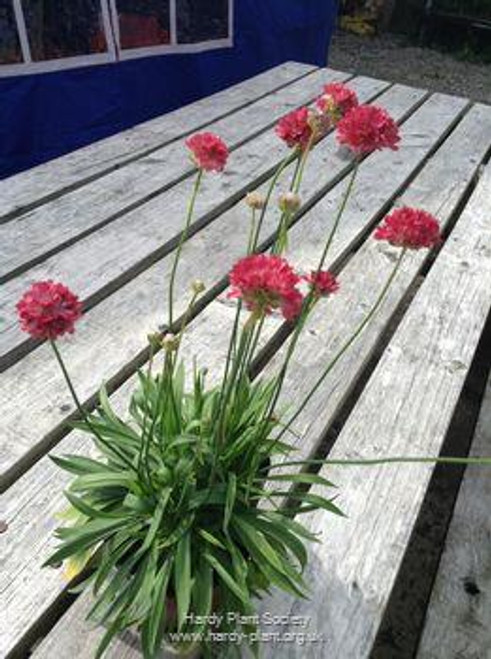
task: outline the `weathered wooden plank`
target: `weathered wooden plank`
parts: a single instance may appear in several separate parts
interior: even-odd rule
[[[389,345],[331,451],[331,458],[383,457],[389,455],[438,455],[491,305],[491,230],[488,219],[491,208],[491,168],[487,168],[478,187]],[[304,519],[310,529],[319,534],[322,543],[313,548],[306,578],[312,589],[310,601],[302,602],[276,596],[266,601],[263,606],[280,614],[307,615],[310,620],[310,631],[323,633],[331,659],[350,657],[363,658],[368,657],[433,469],[429,464],[361,468],[325,467],[321,471],[337,484],[341,495],[338,501],[349,517],[344,519],[321,513],[307,515]],[[284,657],[321,657],[315,646],[301,648],[287,647]]]
[[[26,287],[33,281],[43,279],[61,280],[78,292],[80,298],[92,305],[162,257],[175,245],[175,238],[182,226],[182,217],[193,181],[187,180],[132,212],[127,214],[15,279],[4,284],[0,290],[0,314],[4,321],[0,333],[0,369],[12,363],[24,352],[28,341],[18,328],[15,315],[15,304]],[[284,146],[271,130],[238,149],[223,175],[206,178],[196,204],[195,225],[201,227],[229,208],[251,188],[261,183],[285,155]],[[329,135],[321,147],[313,152],[310,169],[329,163],[328,180],[316,176],[313,182],[317,191],[335,182],[352,164],[338,154],[334,135]],[[404,117],[421,101],[421,92],[404,86],[398,86],[383,94],[380,100],[396,117]],[[362,97],[369,98],[382,89],[386,84],[364,78],[353,80],[353,86],[359,90]],[[314,194],[304,186],[308,196]]]
[[[242,252],[245,241],[241,232],[236,233],[239,225],[245,233],[249,227],[244,225],[244,220],[248,225],[248,217],[243,206],[238,206],[219,217],[211,226],[211,232],[205,232],[203,240],[199,240],[203,232],[194,236],[186,250],[192,273],[199,267],[199,272],[195,276],[200,277],[210,283],[214,282],[216,278],[225,276],[228,267],[233,263],[233,259]],[[143,319],[147,330],[141,334],[133,330],[129,332],[121,328],[117,331],[123,331],[128,335],[129,341],[124,343],[111,341],[110,359],[102,358],[108,352],[106,347],[90,361],[94,364],[105,363],[103,374],[97,367],[87,374],[82,367],[87,357],[87,353],[80,359],[73,357],[74,371],[84,379],[88,378],[91,382],[92,393],[102,377],[107,379],[115,373],[115,356],[118,355],[120,369],[131,358],[130,347],[136,337],[138,347],[146,333],[151,330],[150,319],[153,319],[154,327],[158,324],[158,312],[162,320],[164,314],[156,308],[150,309],[148,302],[153,299],[149,291],[156,291],[154,300],[164,295],[163,286],[169,270],[169,259],[164,259],[163,265],[164,269],[159,271],[159,280],[155,281],[153,273],[144,285],[141,280],[136,289],[130,283],[130,288],[124,287],[123,297],[135,295],[135,299],[128,305],[130,311],[123,311],[128,327],[132,324],[128,320],[128,313],[132,313],[137,309],[141,310],[139,316],[134,322],[140,326]],[[24,387],[22,383],[32,383],[29,387],[29,398],[37,397],[32,382],[33,377],[41,377],[44,368],[29,368],[30,360],[27,356],[18,366],[12,367],[3,377],[0,387],[5,394],[3,408],[14,410],[15,420],[10,417],[9,422],[5,424],[5,433],[0,440],[2,447],[6,449],[0,452],[0,464],[3,470],[10,469],[25,452],[30,452],[39,448],[21,438],[32,436],[35,427],[35,436],[39,438],[39,427],[31,423],[29,427],[19,418],[19,408],[17,404],[12,405],[8,402],[12,395],[16,397]],[[330,170],[330,177],[335,176],[337,170],[348,166],[342,156],[336,154],[336,145],[332,141],[325,144],[312,154],[313,160],[306,175],[306,190],[319,190],[321,184],[317,175],[318,167],[332,160],[334,164]],[[433,143],[437,135],[444,131],[447,124],[439,118],[435,118],[434,111],[435,107],[432,102],[419,116],[421,121],[427,119],[433,127],[433,131],[428,139],[427,149]],[[59,395],[59,386],[58,391],[52,399],[45,395],[40,401],[43,411],[40,417],[43,424],[49,419],[53,420],[53,411],[60,421],[66,414],[59,415],[56,408],[48,407],[48,399],[50,407]],[[97,346],[102,346],[112,333],[110,329],[106,332],[106,328],[116,326],[111,322],[103,321],[99,327],[105,327],[104,336],[96,342],[92,338],[85,344],[83,350],[93,353]],[[413,169],[424,155],[426,151],[420,152],[413,148],[409,148],[408,170]],[[49,276],[68,282],[73,288],[81,293],[72,280],[61,276],[52,272]],[[180,279],[184,288],[192,276],[184,265],[181,272],[187,279]],[[270,215],[264,229],[264,236],[268,235],[265,228],[274,226],[274,217]],[[89,269],[85,272],[88,286],[95,274]],[[112,263],[117,263],[120,253],[113,244],[111,248],[115,253]],[[458,105],[453,112],[449,108],[449,116],[454,117],[462,106]],[[44,371],[43,382],[54,382]],[[197,248],[201,258],[188,250]],[[105,304],[99,313],[109,314]],[[15,430],[15,441],[10,440],[13,427]],[[77,275],[71,263],[67,263],[72,273]],[[11,327],[22,339],[16,325]],[[110,298],[112,305],[116,300],[113,294]],[[80,272],[83,267],[83,259],[81,255]],[[15,282],[11,282],[4,287],[13,286]],[[83,349],[77,342],[77,351]],[[81,392],[87,391],[81,383]],[[88,336],[87,328],[84,329],[84,336]],[[19,422],[28,435],[18,426]],[[443,103],[446,97],[442,97],[439,102]],[[3,417],[6,421],[7,414],[5,410]],[[121,315],[121,309],[118,309],[117,315]],[[14,299],[20,295],[20,289],[16,295]],[[402,166],[402,172],[408,171]],[[84,278],[80,278],[82,286]],[[145,306],[144,313],[141,305]],[[116,321],[118,327],[120,321]],[[135,349],[134,355],[139,349]],[[12,382],[16,383],[14,388]]]
[[[22,214],[8,223],[0,224],[0,284],[27,270],[34,265],[108,223],[128,211],[135,209],[196,171],[191,161],[186,155],[185,138],[180,138],[167,145],[93,182],[64,195],[35,209]],[[227,143],[232,150],[267,129],[285,113],[300,105],[309,103],[321,93],[323,83],[348,79],[348,74],[323,69],[319,69],[209,125],[207,129],[219,134]]]
[[[139,277],[88,314],[82,323],[77,341],[66,343],[65,351],[76,375],[80,396],[84,399],[94,392],[102,379],[108,379],[144,347],[144,336],[155,327],[163,313],[155,307],[155,300],[165,296],[163,286],[169,266],[168,258]],[[52,442],[50,431],[60,431],[57,427],[66,417],[67,411],[72,411],[48,347],[44,345],[5,373],[0,384],[0,398],[4,401],[0,427],[0,465],[8,480]],[[360,168],[358,192],[349,204],[339,240],[335,244],[337,254],[348,251],[368,221],[381,212],[389,198],[395,195],[421,162],[440,135],[444,134],[462,106],[456,105],[452,110],[446,97],[437,97],[416,113],[403,128],[403,146],[400,153],[387,152],[373,155],[374,167],[369,160]],[[226,214],[194,238],[186,249],[179,282],[180,290],[186,291],[187,284],[193,277],[204,279],[210,283],[223,276],[243,249],[247,227],[244,209],[236,208],[233,215]],[[294,256],[300,266],[309,267],[308,251],[317,253],[328,228],[328,223],[344,192],[344,183],[320,201],[292,232],[292,244],[304,245]],[[476,141],[468,146],[467,162],[463,149],[460,179],[465,182],[474,170],[473,159],[483,155],[481,144]],[[469,125],[480,126],[480,132],[475,128],[475,136],[484,139],[487,124],[474,114],[458,134],[465,136]],[[263,234],[268,235],[275,225],[274,218],[269,215]],[[378,182],[380,168],[394,173]],[[30,412],[27,416],[21,402],[30,399]],[[316,166],[308,170],[306,177],[315,179]],[[448,106],[448,113],[444,118],[435,111]],[[83,367],[87,359],[95,366],[88,372]],[[178,303],[181,310],[187,300],[185,295]],[[418,145],[413,139],[415,134],[420,136]],[[116,340],[125,335],[125,341]]]
[[[491,614],[491,603],[488,595],[490,584],[490,563],[489,540],[491,533],[489,511],[491,504],[491,482],[488,470],[477,466],[468,466],[464,475],[434,586],[416,659],[446,659],[453,656],[462,659],[489,659],[491,655],[491,628],[489,622]],[[470,452],[471,456],[491,455],[491,377],[488,382]]]
[[[206,125],[307,74],[317,68],[305,64],[289,62],[278,67],[179,109],[138,125],[131,129],[97,142],[67,155],[0,182],[0,222],[16,214],[81,185],[184,135]]]
[[[96,649],[104,634],[104,629],[90,625],[85,619],[90,609],[90,601],[88,597],[80,597],[70,608],[67,613],[59,622],[52,631],[34,651],[31,656],[37,659],[47,659],[71,657],[79,659],[93,659]],[[127,634],[122,636],[110,646],[104,655],[105,659],[141,659],[141,654],[135,640],[135,635]],[[163,653],[159,659],[172,659],[173,655]]]
[[[4,572],[15,577],[2,584],[13,619],[7,624],[15,643],[25,631],[26,621],[33,620],[49,605],[63,584],[59,576],[48,570],[38,576],[39,566],[54,545],[50,535],[57,522],[55,515],[62,505],[61,489],[68,479],[45,457],[8,491],[4,498],[5,503],[4,518],[13,521]],[[318,372],[326,358],[339,343],[338,334],[344,328],[354,327],[377,292],[379,281],[392,267],[391,250],[381,250],[372,243],[359,253],[342,274],[342,294],[328,301],[328,306],[322,305],[312,321],[292,371],[299,377],[287,380],[288,393],[299,397]],[[443,199],[448,199],[444,219],[449,217],[479,164],[479,156],[485,148],[481,141],[469,140],[469,133],[482,138],[483,134],[476,129],[477,116],[470,114],[445,146],[423,171],[415,182],[416,189],[422,190],[429,210],[436,210]],[[328,390],[334,398],[314,399],[310,417],[320,414],[324,425],[350,387],[356,371],[371,350],[381,329],[412,280],[424,256],[420,255],[408,264],[376,322],[364,339],[364,347],[334,374],[334,385]],[[197,318],[184,348],[190,360],[195,353],[201,362],[216,369],[225,354],[224,336],[233,316],[233,309],[215,303]],[[56,448],[56,453],[85,451],[87,446],[78,434],[72,433]],[[434,196],[430,199],[423,178],[427,170],[431,179],[437,169],[441,172],[441,185],[434,188]],[[454,171],[448,155],[457,151],[462,165],[460,172]],[[124,387],[112,397],[118,405],[122,405],[128,390]],[[360,201],[368,191],[363,187],[355,192]],[[311,254],[312,259],[318,256],[319,244]],[[454,175],[448,178],[445,163]],[[307,426],[307,440],[314,435]],[[381,164],[384,154],[377,154],[377,159]],[[376,282],[370,286],[370,277],[376,277]]]

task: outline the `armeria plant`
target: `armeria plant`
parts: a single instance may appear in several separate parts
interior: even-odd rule
[[[355,93],[343,84],[328,85],[314,109],[298,109],[279,121],[275,132],[290,148],[264,196],[255,190],[245,197],[253,215],[246,253],[231,270],[229,296],[238,300],[224,368],[216,384],[208,384],[205,370],[194,363],[190,388],[180,349],[196,300],[204,292],[204,283],[195,280],[188,310],[176,322],[174,289],[179,260],[192,222],[195,203],[204,175],[224,169],[230,152],[220,138],[210,133],[196,134],[186,142],[198,171],[169,279],[168,333],[151,335],[148,367],[138,373],[138,385],[130,399],[127,417],[121,418],[112,408],[104,385],[100,390],[99,405],[91,414],[81,406],[58,347],[57,339],[73,329],[83,310],[78,298],[64,285],[50,281],[34,283],[17,305],[22,329],[37,339],[49,340],[80,414],[73,426],[91,435],[96,451],[94,458],[76,454],[52,458],[58,466],[75,476],[67,491],[70,523],[56,530],[60,545],[46,563],[50,566],[66,560],[70,577],[80,572],[78,590],[90,589],[94,600],[88,617],[107,628],[96,656],[100,657],[117,634],[130,627],[138,628],[145,658],[156,657],[163,643],[173,642],[181,650],[189,650],[197,638],[206,641],[208,631],[234,632],[234,624],[224,621],[219,629],[212,626],[211,612],[235,611],[254,620],[255,600],[274,587],[301,598],[309,592],[302,575],[307,559],[307,544],[317,539],[298,521],[302,513],[321,508],[335,515],[342,514],[329,494],[332,484],[296,459],[288,437],[294,422],[327,375],[379,308],[407,250],[434,247],[441,239],[438,221],[425,211],[403,207],[392,212],[374,234],[400,248],[400,255],[373,308],[329,363],[308,394],[287,417],[278,407],[285,377],[306,321],[322,299],[338,292],[339,285],[334,275],[325,269],[328,252],[353,186],[360,158],[376,149],[396,149],[400,138],[396,122],[381,108],[359,105]],[[288,244],[288,229],[301,203],[300,188],[308,157],[330,128],[336,128],[338,141],[353,151],[355,162],[347,191],[318,259],[308,274],[299,275],[283,256]],[[263,327],[272,313],[281,314],[291,327],[282,363],[274,375],[251,377]],[[276,238],[270,253],[258,253],[258,243],[264,218],[281,177],[293,162],[291,183],[279,199],[280,214]],[[203,642],[203,652],[216,657],[223,649]],[[311,483],[325,487],[325,496],[308,492]],[[252,621],[241,629],[253,640],[255,627]],[[291,505],[280,506],[287,494]]]

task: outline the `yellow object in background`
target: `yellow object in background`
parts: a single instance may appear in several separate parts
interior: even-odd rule
[[[375,23],[376,19],[373,14],[362,13],[352,16],[342,16],[340,19],[340,26],[343,30],[362,36],[372,36],[376,34],[376,28]]]

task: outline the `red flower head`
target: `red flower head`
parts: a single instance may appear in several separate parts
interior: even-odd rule
[[[202,170],[219,172],[223,170],[227,161],[229,155],[229,151],[227,146],[221,138],[214,134],[209,132],[204,132],[192,136],[187,139],[185,143],[192,153],[195,164]]]
[[[332,83],[324,86],[324,93],[316,102],[317,107],[321,113],[328,114],[333,121],[338,121],[350,110],[358,105],[358,99],[356,93],[343,83]]]
[[[303,296],[296,286],[299,282],[300,278],[283,258],[273,255],[260,254],[246,257],[237,262],[230,273],[230,283],[232,288],[228,296],[243,299],[248,309],[258,316],[271,313],[275,309],[280,308],[286,320],[291,320],[298,316],[302,308]]]
[[[303,150],[307,145],[312,134],[312,128],[310,124],[310,111],[305,107],[292,111],[292,112],[280,119],[275,129],[276,134],[291,148],[298,147]]]
[[[17,308],[21,329],[37,339],[55,339],[66,333],[73,333],[75,323],[82,315],[82,306],[77,296],[64,285],[49,280],[34,283],[25,293],[18,303]]]
[[[439,223],[436,218],[426,211],[406,207],[402,207],[393,211],[390,215],[386,216],[382,225],[377,228],[374,234],[374,238],[378,240],[385,240],[395,246],[411,249],[430,248],[439,244],[442,240]]]
[[[337,126],[337,136],[339,143],[350,147],[357,155],[361,155],[385,148],[397,150],[400,139],[399,130],[397,124],[384,109],[375,106],[361,105],[350,110],[339,122]]]
[[[334,275],[328,271],[312,271],[310,275],[305,275],[304,280],[308,282],[316,297],[325,297],[336,292],[339,288],[339,284]]]

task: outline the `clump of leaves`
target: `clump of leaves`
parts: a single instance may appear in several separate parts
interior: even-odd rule
[[[236,379],[233,387],[206,387],[204,371],[195,370],[191,390],[186,392],[184,366],[169,365],[172,359],[167,355],[166,366],[158,376],[139,373],[139,386],[131,399],[128,421],[122,419],[111,409],[105,389],[101,389],[99,409],[75,426],[91,434],[101,456],[96,459],[74,455],[53,458],[58,465],[76,476],[65,495],[76,513],[74,524],[57,530],[60,546],[47,562],[52,565],[68,559],[86,567],[87,577],[79,589],[90,587],[95,599],[88,618],[107,627],[96,656],[100,657],[114,637],[129,626],[139,628],[145,659],[155,657],[168,634],[179,632],[182,639],[205,638],[208,630],[206,618],[213,611],[233,611],[249,617],[255,614],[253,598],[260,597],[273,586],[301,598],[307,594],[302,574],[307,558],[305,543],[316,539],[291,515],[322,507],[334,513],[340,513],[331,500],[305,492],[298,494],[297,506],[287,510],[276,505],[293,483],[318,483],[330,487],[330,483],[318,475],[269,469],[278,454],[288,454],[293,448],[273,437],[279,422],[276,417],[267,416],[276,381],[251,381],[246,374]]]

